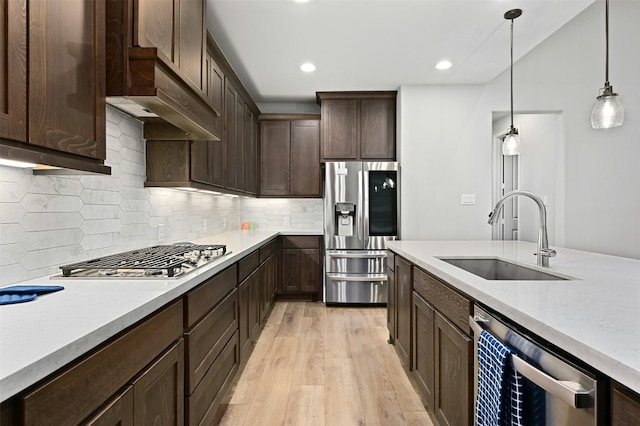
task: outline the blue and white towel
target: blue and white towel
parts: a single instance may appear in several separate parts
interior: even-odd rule
[[[477,426],[522,426],[522,377],[511,367],[511,349],[495,338],[488,332],[483,330],[478,340],[478,392],[475,417]]]

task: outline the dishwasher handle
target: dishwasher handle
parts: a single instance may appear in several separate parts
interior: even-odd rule
[[[515,354],[511,354],[511,360],[514,370],[547,392],[571,406],[575,408],[589,408],[593,406],[593,395],[596,389],[586,390],[578,382],[557,380],[519,357]],[[476,339],[476,341],[483,329],[476,319],[470,316],[469,319],[469,324],[473,331]]]

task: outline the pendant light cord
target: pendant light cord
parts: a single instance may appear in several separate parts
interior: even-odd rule
[[[606,0],[605,5],[605,36],[606,46],[605,53],[606,51],[605,66],[605,88],[609,86],[609,32],[609,0]]]
[[[511,121],[511,129],[513,129],[513,109],[514,111],[513,104],[513,31],[514,21],[515,20],[511,19],[510,42],[510,80],[511,78],[510,87],[510,94],[511,92],[510,99],[511,109],[510,113]]]

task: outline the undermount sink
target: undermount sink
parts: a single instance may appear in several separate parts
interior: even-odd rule
[[[568,280],[570,279],[526,267],[513,263],[495,258],[439,258],[441,260],[478,276],[487,280],[504,280],[535,281]]]

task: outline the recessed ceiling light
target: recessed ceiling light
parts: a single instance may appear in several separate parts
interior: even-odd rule
[[[436,69],[440,70],[444,70],[449,69],[452,65],[452,63],[450,61],[446,60],[442,60],[436,64]]]
[[[302,3],[308,2],[310,0],[294,0],[295,2]]]
[[[308,62],[301,65],[300,69],[305,72],[312,72],[316,70],[315,64]]]

